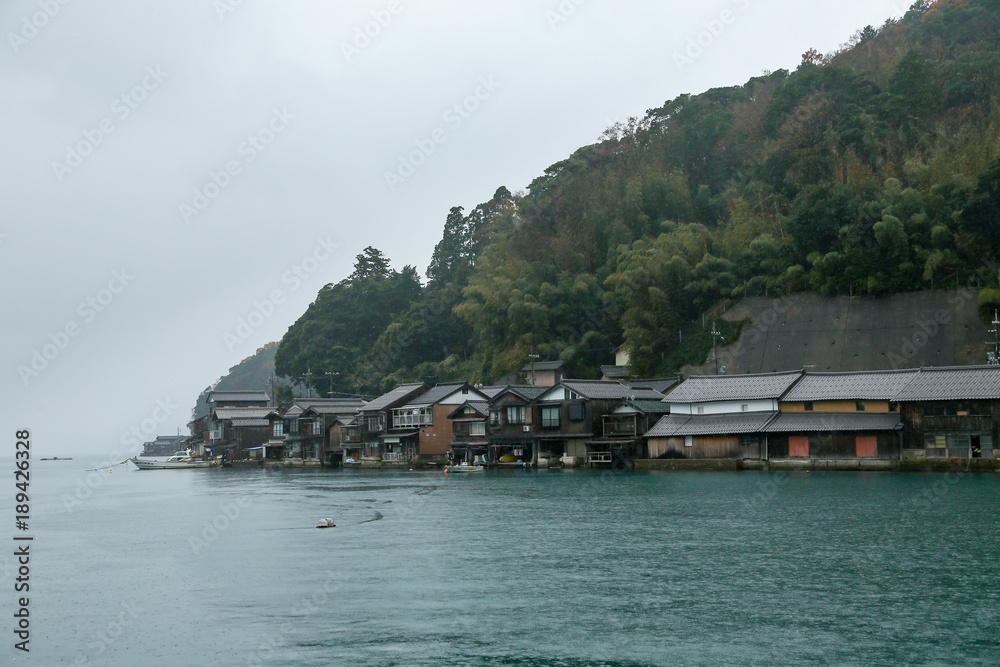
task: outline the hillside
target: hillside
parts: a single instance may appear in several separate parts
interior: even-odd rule
[[[281,342],[276,361],[280,374],[335,371],[342,389],[377,391],[403,379],[489,381],[523,365],[531,354],[567,361],[571,375],[593,376],[621,344],[630,352],[635,373],[649,376],[673,372],[683,365],[703,361],[710,342],[700,324],[742,299],[795,295],[877,297],[966,286],[975,290],[985,312],[1000,302],[995,268],[1000,247],[1000,48],[1000,0],[941,0],[916,2],[903,18],[861,28],[837,54],[807,52],[794,71],[769,72],[744,84],[679,97],[606,131],[600,140],[548,168],[522,193],[500,188],[489,201],[468,212],[452,208],[422,285],[411,266],[397,271],[372,247],[359,256],[353,276],[327,287]]]

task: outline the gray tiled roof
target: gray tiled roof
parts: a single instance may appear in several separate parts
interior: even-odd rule
[[[682,380],[678,377],[672,378],[633,379],[629,382],[629,386],[639,388],[645,388],[652,389],[666,395],[668,390],[678,385]]]
[[[464,382],[450,383],[439,384],[411,400],[406,407],[433,405],[450,396],[464,387],[469,389],[467,395],[470,400],[474,398],[482,400],[484,398],[481,394]]]
[[[422,383],[414,383],[400,385],[391,391],[374,399],[362,408],[364,412],[382,410],[391,405],[406,398],[410,394],[426,386]]]
[[[239,419],[239,418],[248,419],[262,419],[268,417],[274,410],[274,408],[266,407],[223,407],[215,409],[215,415],[217,420]]]
[[[668,400],[672,403],[694,403],[698,402],[773,399],[781,398],[795,383],[802,375],[801,370],[782,373],[735,375],[727,376],[692,376],[670,392]]]
[[[889,431],[902,428],[901,416],[897,413],[830,413],[808,412],[784,412],[766,427],[766,432],[773,433],[845,431]]]
[[[509,391],[530,402],[534,400],[552,388],[551,386],[514,385],[509,385],[504,387],[499,391],[490,396],[491,402],[503,393]]]
[[[532,364],[527,364],[520,370],[523,372],[531,372],[533,370],[537,372],[558,370],[564,366],[566,362],[562,361],[539,361]]]
[[[209,394],[208,399],[211,402],[266,402],[270,400],[266,391],[246,390],[238,390],[224,391],[214,391]]]
[[[749,412],[712,415],[668,415],[664,417],[646,433],[646,437],[678,437],[702,435],[732,435],[758,433],[763,432],[769,422],[777,416],[777,412]]]
[[[232,426],[236,428],[245,427],[267,427],[269,424],[269,420],[262,418],[234,418],[232,421]]]
[[[502,391],[507,388],[506,385],[498,385],[494,386],[478,386],[476,389],[489,398],[493,398],[494,396],[498,394]]]
[[[670,408],[669,404],[657,399],[635,399],[626,402],[646,414],[666,414],[670,412]]]
[[[1000,366],[971,366],[969,367],[934,368],[922,368],[896,397],[897,402],[955,400],[981,400],[1000,399]]]
[[[782,399],[788,401],[860,400],[894,400],[897,395],[914,377],[918,370],[898,370],[892,371],[852,372],[836,373],[805,373],[801,380]]]
[[[630,371],[628,366],[616,365],[604,365],[600,366],[601,372],[604,377],[616,379],[628,377]]]
[[[611,381],[589,380],[563,380],[561,384],[588,399],[615,399],[619,400],[628,398],[662,400],[663,394],[651,389],[635,388]]]
[[[449,418],[453,419],[461,417],[467,418],[473,418],[473,415],[462,415],[465,408],[469,408],[473,410],[478,417],[487,417],[489,414],[489,403],[481,401],[469,401],[456,408],[449,416]]]
[[[364,406],[366,401],[360,398],[301,398],[295,400],[293,404],[305,409],[328,409],[332,408],[339,411],[354,409]]]

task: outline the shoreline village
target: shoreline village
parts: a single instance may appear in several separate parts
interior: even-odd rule
[[[996,447],[1000,422],[1000,367],[991,365],[832,373],[804,371],[738,375],[694,375],[687,378],[627,378],[627,365],[602,366],[602,380],[563,378],[564,363],[536,361],[522,368],[522,383],[486,386],[463,382],[402,384],[379,397],[299,398],[277,405],[266,391],[211,391],[206,406],[189,424],[192,434],[145,443],[144,456],[163,456],[188,446],[196,458],[236,467],[450,468],[463,472],[494,468],[586,468],[619,470],[708,469],[1000,470],[1000,448]]]

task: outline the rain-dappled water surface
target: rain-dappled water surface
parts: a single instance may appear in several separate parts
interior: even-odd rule
[[[121,467],[89,477],[79,462],[34,462],[32,482],[31,654],[14,654],[8,619],[3,652],[25,665],[773,665],[999,664],[1000,645],[1000,475],[865,474],[497,472],[448,476],[435,472],[208,470],[138,472]],[[14,609],[10,563],[0,557],[4,609]],[[13,524],[13,493],[6,492],[0,504]],[[318,531],[316,521],[334,517],[338,527]]]

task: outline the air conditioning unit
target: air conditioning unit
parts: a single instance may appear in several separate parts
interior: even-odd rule
[[[531,429],[530,425],[524,425],[522,428],[523,432],[530,432],[531,430]]]

